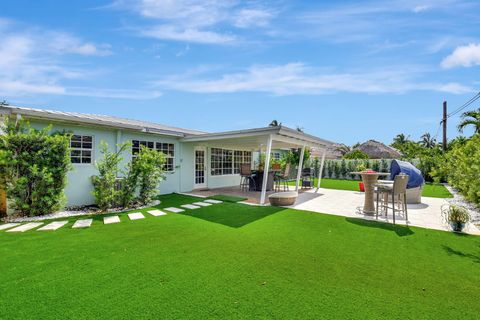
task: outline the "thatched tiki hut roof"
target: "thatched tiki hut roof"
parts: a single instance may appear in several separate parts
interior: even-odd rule
[[[373,140],[369,140],[356,147],[355,150],[359,150],[365,153],[372,159],[399,159],[402,155],[398,150],[392,147],[386,145],[380,142]]]

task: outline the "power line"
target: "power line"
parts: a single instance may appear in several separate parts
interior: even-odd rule
[[[480,92],[477,93],[477,94],[462,105],[452,112],[447,115],[447,118],[449,118],[453,116],[461,111],[473,103],[477,100],[480,99]]]

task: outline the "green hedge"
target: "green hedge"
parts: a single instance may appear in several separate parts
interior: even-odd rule
[[[0,136],[0,179],[6,190],[10,208],[18,214],[33,216],[54,212],[62,207],[64,203],[64,189],[66,185],[66,175],[70,168],[70,149],[69,142],[71,137],[67,134],[49,134],[50,127],[40,130],[33,129],[26,123],[5,120],[2,127],[4,134]]]

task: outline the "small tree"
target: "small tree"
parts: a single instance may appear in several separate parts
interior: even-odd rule
[[[104,211],[117,205],[118,205],[120,193],[119,188],[117,188],[117,177],[119,176],[120,170],[118,166],[123,159],[121,155],[126,148],[130,146],[130,143],[126,143],[119,145],[118,151],[114,152],[109,151],[108,145],[105,141],[101,141],[101,153],[104,157],[95,163],[99,173],[97,176],[92,176],[92,182],[94,186],[92,193],[96,199],[96,203],[101,210]]]
[[[42,130],[35,130],[25,121],[16,122],[6,119],[1,128],[0,143],[0,182],[4,185],[13,210],[23,215],[34,216],[54,212],[63,206],[65,198],[63,193],[66,185],[66,176],[70,168],[70,158],[69,135],[61,134],[49,135],[51,127],[47,127]]]
[[[341,174],[344,179],[347,177],[348,172],[347,165],[345,159],[342,159],[340,167],[340,172]]]
[[[387,160],[383,159],[381,159],[380,173],[381,172],[389,172],[389,166]]]
[[[163,177],[163,166],[165,162],[165,158],[164,154],[155,150],[152,150],[142,146],[137,158],[133,161],[132,165],[133,171],[135,171],[138,176],[139,188],[139,202],[144,205],[150,203],[154,197],[158,192],[157,188]]]

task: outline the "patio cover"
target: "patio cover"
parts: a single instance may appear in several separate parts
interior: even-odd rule
[[[397,160],[393,160],[391,164],[390,173],[390,179],[393,180],[398,174],[403,173],[409,176],[407,187],[407,189],[416,188],[424,184],[424,179],[420,170],[413,165],[409,162]]]
[[[310,148],[320,150],[323,154],[320,169],[322,173],[325,156],[325,151],[336,143],[286,127],[280,125],[261,128],[214,133],[203,134],[188,136],[182,139],[183,142],[190,142],[209,147],[223,148],[250,151],[264,151],[266,155],[265,163],[269,163],[272,149],[277,149],[300,148],[301,152],[296,182],[296,189],[298,189],[304,157],[305,149]],[[264,173],[263,185],[260,203],[264,204],[265,200],[268,169]],[[321,177],[319,177],[318,188],[320,187]]]

